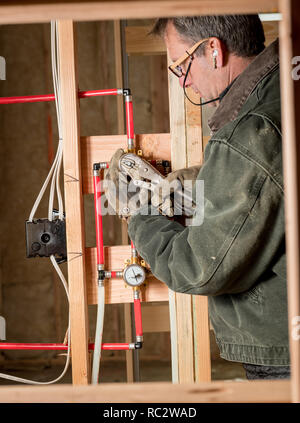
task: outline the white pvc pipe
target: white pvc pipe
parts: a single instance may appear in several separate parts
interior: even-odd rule
[[[100,364],[101,354],[102,341],[103,329],[104,319],[105,297],[105,290],[104,285],[98,285],[98,297],[97,314],[97,318],[95,338],[93,358],[92,375],[92,384],[97,384],[98,382]]]

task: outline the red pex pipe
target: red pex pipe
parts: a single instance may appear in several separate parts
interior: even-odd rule
[[[8,97],[0,97],[0,104],[6,104],[27,103],[37,102],[54,101],[55,99],[55,94],[47,94],[45,95],[22,96]],[[78,98],[86,98],[94,96],[119,95],[118,89],[111,89],[107,90],[103,90],[81,91],[78,92]]]
[[[67,350],[68,346],[64,344],[52,343],[7,343],[1,342],[0,345],[0,350]]]
[[[79,91],[78,93],[78,97],[81,98],[86,98],[96,96],[116,95],[118,95],[119,94],[118,89],[108,89],[106,90],[99,90],[83,91]]]
[[[94,194],[94,198],[95,220],[96,234],[97,256],[97,265],[104,265],[104,256],[103,233],[103,227],[101,209],[101,180],[100,176],[93,175]]]
[[[136,332],[136,336],[143,336],[142,322],[141,305],[140,299],[134,299],[134,308],[135,322]]]
[[[133,114],[133,107],[132,100],[127,101],[126,99],[125,103],[126,107],[126,119],[127,135],[128,139],[133,139],[134,137],[134,133]]]
[[[68,350],[68,345],[64,344],[54,343],[8,343],[0,342],[0,350]],[[102,343],[102,350],[129,350],[129,344],[127,343]],[[94,344],[92,343],[88,345],[89,350],[94,350]]]
[[[104,343],[106,344],[102,344],[102,350],[129,350],[129,344],[127,343],[114,343],[110,344],[108,343]]]

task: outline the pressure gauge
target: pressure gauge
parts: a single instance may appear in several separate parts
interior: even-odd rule
[[[134,286],[138,286],[142,284],[145,280],[146,277],[144,268],[138,264],[131,264],[126,267],[123,272],[123,277],[125,281],[128,285]]]

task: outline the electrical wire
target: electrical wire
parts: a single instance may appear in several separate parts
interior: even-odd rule
[[[59,207],[59,218],[60,220],[64,219],[63,203],[59,181],[63,155],[62,121],[60,81],[59,69],[58,34],[56,21],[51,21],[51,47],[52,69],[53,81],[57,119],[59,140],[56,155],[46,179],[37,197],[30,213],[29,220],[31,222],[33,221],[35,214],[52,176],[49,198],[48,220],[53,221],[53,208],[55,188]],[[68,328],[67,332],[68,334],[67,339],[68,345],[66,362],[62,373],[55,379],[50,381],[44,382],[35,381],[0,373],[0,377],[6,379],[27,384],[46,385],[58,382],[65,375],[70,363],[70,346],[71,342],[70,335],[70,309],[69,307]],[[69,292],[67,282],[56,260],[54,255],[50,255],[50,259],[64,287],[68,301],[69,303]]]
[[[57,25],[56,21],[51,21],[51,53],[52,65],[53,85],[54,89],[56,110],[58,130],[59,140],[58,146],[55,158],[53,162],[47,177],[37,197],[32,209],[28,220],[32,223],[37,209],[43,197],[52,176],[52,178],[49,197],[48,218],[49,222],[53,220],[53,213],[54,193],[56,188],[59,212],[59,219],[63,219],[64,217],[62,197],[60,187],[60,174],[63,154],[62,129],[61,97],[60,78],[59,65],[58,36]]]

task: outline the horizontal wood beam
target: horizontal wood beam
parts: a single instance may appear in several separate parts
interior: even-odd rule
[[[113,278],[105,281],[105,290],[106,294],[105,301],[107,304],[118,303],[128,303],[133,302],[133,291],[130,287],[126,287],[123,279]],[[97,304],[97,273],[96,252],[96,248],[86,248],[86,274],[87,296],[88,304]],[[147,283],[141,287],[141,300],[147,302],[151,302],[168,301],[168,289],[166,285],[152,276],[147,279]],[[130,246],[125,245],[125,246],[104,247],[105,263],[105,270],[122,270],[125,264],[125,260],[130,258]]]
[[[106,162],[110,160],[115,151],[119,148],[127,149],[127,139],[126,135],[115,135],[113,136],[97,136],[81,137],[81,157],[82,167],[83,189],[83,194],[89,194],[93,193],[93,164],[97,162]],[[170,160],[171,156],[170,149],[170,134],[164,133],[166,134],[150,134],[136,135],[136,145],[143,153],[143,157],[150,160],[161,159]]]
[[[174,384],[165,382],[147,383],[134,383],[130,384],[120,383],[104,383],[96,385],[82,386],[73,386],[66,384],[59,384],[52,386],[37,387],[33,386],[0,386],[0,403],[7,403],[106,403],[113,403],[117,401],[124,403],[238,403],[290,403],[290,383],[286,381],[260,381],[247,382],[216,381],[208,383],[190,384]]]
[[[139,19],[173,16],[184,16],[247,13],[273,13],[278,11],[278,0],[253,0],[250,2],[246,0],[142,0],[121,1],[109,0],[96,1],[48,0],[47,3],[37,1],[33,4],[23,1],[13,1],[0,4],[0,24],[8,24],[31,23],[48,22],[59,19],[64,20],[68,19],[79,21],[111,20],[124,19]]]
[[[151,30],[151,26],[125,26],[126,50],[127,55],[143,55],[162,54],[166,54],[166,47],[161,37],[150,35],[148,35],[150,30]]]
[[[165,44],[161,38],[157,36],[149,35],[152,27],[147,25],[145,26],[128,26],[125,28],[126,46],[126,51],[128,55],[145,55],[162,54],[166,54],[166,48]],[[267,22],[263,22],[263,26],[266,40],[266,45],[269,45],[273,41],[279,36],[279,22],[265,21]]]

